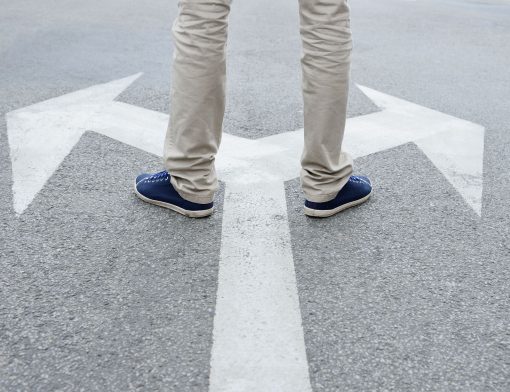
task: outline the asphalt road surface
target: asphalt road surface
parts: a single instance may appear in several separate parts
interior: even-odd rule
[[[156,112],[168,113],[172,48],[170,29],[177,10],[176,1],[14,1],[0,0],[0,257],[0,391],[208,391],[222,242],[223,200],[228,183],[222,183],[213,217],[197,221],[142,203],[132,194],[132,178],[142,170],[160,170],[161,158],[88,128],[23,211],[15,210],[13,168],[18,155],[8,137],[8,113],[52,98],[143,72],[114,100]],[[476,212],[424,151],[411,141],[355,159],[356,171],[370,176],[376,185],[369,203],[326,220],[309,219],[302,214],[303,199],[297,178],[285,181],[286,209],[281,212],[288,222],[308,374],[311,391],[510,391],[510,10],[509,1],[433,0],[356,0],[351,3],[354,49],[349,117],[353,118],[381,111],[356,85],[362,85],[484,127],[483,162],[481,213]],[[234,1],[230,19],[228,54],[228,98],[224,132],[253,140],[302,128],[297,0]]]

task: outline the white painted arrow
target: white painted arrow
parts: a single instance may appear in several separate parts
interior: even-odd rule
[[[299,175],[299,157],[302,149],[303,131],[299,130],[251,140],[225,134],[216,162],[220,177],[227,182],[225,197],[217,301],[214,325],[211,362],[210,391],[251,391],[310,392],[310,386],[291,248],[283,182]],[[113,100],[140,75],[130,77],[82,90],[11,112],[7,114],[8,136],[12,157],[14,209],[19,215],[23,212],[86,130],[94,131],[160,156],[169,116]],[[484,127],[360,86],[361,90],[380,107],[382,111],[348,120],[345,142],[346,149],[356,158],[410,142],[415,142],[479,215],[481,208]]]
[[[84,132],[90,129],[98,114],[135,80],[140,74],[126,78],[88,88],[45,101],[11,112],[6,114],[8,138],[12,163],[13,185],[13,201],[15,211],[19,214],[24,211],[64,159],[79,140]]]
[[[52,174],[78,141],[85,131],[94,131],[154,154],[161,154],[168,115],[113,100],[142,74],[132,76],[81,90],[13,111],[6,114],[13,175],[13,200],[15,211],[21,215]],[[415,142],[459,192],[470,206],[480,215],[481,211],[484,131],[482,126],[384,94],[366,87],[358,86],[383,111],[349,119],[344,144],[347,150],[356,158],[410,142]],[[258,171],[258,176],[267,179],[289,179],[298,176],[299,170],[296,160],[301,152],[303,139],[301,129],[255,140],[251,140],[225,134],[216,164],[226,182],[249,178],[254,179],[253,170]],[[265,170],[276,167],[276,171]]]

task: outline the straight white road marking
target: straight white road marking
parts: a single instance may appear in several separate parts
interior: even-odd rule
[[[303,130],[251,140],[225,134],[216,162],[221,179],[227,182],[225,197],[217,305],[214,325],[210,388],[212,392],[310,391],[310,386],[290,242],[283,181],[298,177],[300,156],[303,140]],[[130,77],[82,90],[8,113],[7,118],[8,134],[12,160],[14,208],[19,215],[23,212],[86,130],[94,131],[154,154],[161,155],[168,116],[113,100],[140,75]],[[348,120],[345,142],[346,150],[359,157],[410,142],[417,144],[480,216],[481,209],[484,127],[360,86],[363,90],[383,111]]]
[[[311,392],[294,268],[286,208],[285,188],[282,181],[250,184],[228,183],[225,192],[221,251],[216,311],[214,326],[210,381],[210,392]]]

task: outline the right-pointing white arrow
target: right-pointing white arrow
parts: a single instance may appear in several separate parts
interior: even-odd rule
[[[354,158],[364,156],[411,142],[415,143],[456,189],[477,214],[481,216],[483,181],[484,127],[480,125],[445,114],[362,86],[358,86],[382,111],[348,119],[344,141],[344,147]],[[258,142],[282,149],[294,160],[298,159],[303,146],[303,129],[298,131],[282,133],[259,139]],[[273,157],[265,157],[264,165],[278,168],[279,172],[285,172],[285,179],[291,179],[298,175],[295,163],[291,165],[287,164],[281,153]]]
[[[352,120],[347,130],[346,149],[354,152],[356,156],[360,156],[411,141],[415,143],[428,157],[464,198],[477,214],[481,215],[483,181],[483,161],[485,128],[480,125],[393,97],[363,86],[358,86],[376,105],[383,109],[382,112],[370,114],[370,123],[365,122],[367,116],[358,117]]]

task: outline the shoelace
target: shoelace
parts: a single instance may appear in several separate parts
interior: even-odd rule
[[[351,181],[359,183],[366,183],[368,182],[364,179],[358,176],[352,175],[350,178]]]
[[[166,180],[169,176],[168,172],[166,171],[162,171],[157,173],[156,173],[147,178],[147,180],[152,181],[150,182]]]

